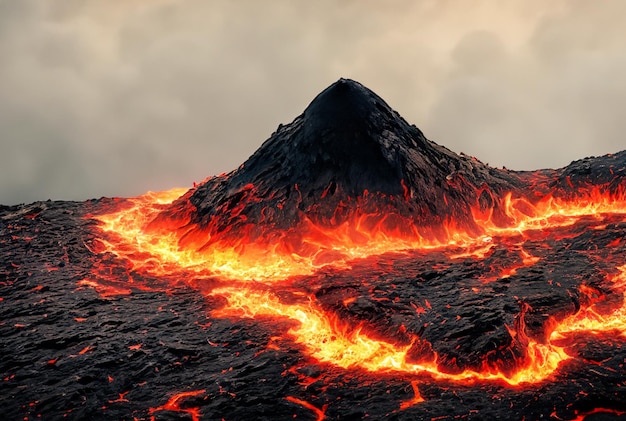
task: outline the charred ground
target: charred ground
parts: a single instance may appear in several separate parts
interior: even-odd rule
[[[560,340],[570,356],[546,380],[512,386],[502,381],[480,380],[459,381],[423,372],[373,371],[357,366],[348,369],[315,359],[291,332],[297,322],[285,317],[219,315],[229,297],[211,292],[233,284],[275,294],[285,305],[312,303],[335,318],[340,332],[358,328],[368,336],[410,347],[407,359],[436,363],[444,375],[487,367],[511,374],[525,361],[528,342],[548,343],[552,326],[586,308],[605,314],[624,305],[623,288],[609,281],[624,263],[626,219],[623,213],[596,213],[578,218],[572,223],[492,236],[486,244],[383,253],[353,260],[347,265],[324,265],[280,283],[243,283],[206,272],[165,271],[156,276],[154,258],[141,251],[117,252],[108,246],[116,237],[101,231],[95,217],[132,206],[127,199],[102,199],[83,202],[44,202],[0,208],[0,375],[0,408],[7,419],[354,419],[620,419],[626,410],[626,339],[620,329],[603,332],[575,331]],[[303,217],[327,229],[342,225],[359,213],[368,215],[371,226],[381,223],[391,230],[417,223],[421,234],[440,238],[442,222],[456,220],[471,234],[481,234],[474,213],[490,209],[503,226],[507,221],[505,193],[513,193],[533,204],[552,196],[575,200],[592,192],[613,196],[626,186],[626,152],[578,161],[560,170],[514,172],[491,168],[470,157],[460,156],[428,140],[370,90],[353,81],[340,80],[321,93],[295,122],[279,128],[242,167],[225,176],[211,178],[170,205],[161,206],[152,228],[176,232],[180,243],[202,249],[234,238],[260,242],[288,242],[293,252],[307,252],[298,245]],[[136,262],[150,261],[150,271]]]

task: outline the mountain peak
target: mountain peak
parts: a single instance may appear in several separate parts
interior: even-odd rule
[[[366,123],[374,115],[384,113],[391,117],[392,110],[383,100],[370,90],[354,80],[341,78],[317,95],[304,112],[304,118],[323,127],[345,128]]]
[[[357,196],[365,191],[389,194],[402,194],[403,165],[409,159],[407,155],[411,149],[430,147],[420,131],[406,122],[377,95],[359,83],[349,79],[340,79],[316,96],[303,113],[290,124],[280,127],[244,164],[242,168],[234,173],[232,179],[233,185],[240,186],[251,184],[258,186],[266,185],[270,178],[274,189],[298,185],[312,190],[311,196],[318,196],[330,185],[340,186],[348,195]]]
[[[225,176],[211,178],[175,203],[164,215],[177,220],[177,215],[189,215],[199,237],[228,240],[255,231],[252,237],[269,238],[282,232],[300,232],[296,228],[308,221],[323,227],[335,227],[364,215],[376,215],[368,218],[376,226],[376,221],[392,230],[400,226],[439,226],[447,218],[470,222],[471,208],[481,201],[493,206],[490,194],[478,197],[486,184],[495,192],[513,188],[518,179],[509,173],[491,168],[477,161],[454,153],[426,139],[420,130],[409,124],[377,95],[359,83],[349,79],[339,79],[315,97],[306,110],[290,124],[280,126],[242,166]]]

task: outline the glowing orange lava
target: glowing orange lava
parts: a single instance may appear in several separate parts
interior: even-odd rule
[[[550,338],[553,340],[561,339],[568,334],[582,331],[591,333],[608,332],[614,331],[621,336],[626,336],[626,295],[623,294],[626,288],[626,264],[617,268],[617,273],[610,276],[608,280],[614,289],[622,293],[623,297],[621,305],[617,306],[609,311],[598,309],[597,300],[587,307],[582,308],[578,313],[574,314],[562,321],[552,333]]]
[[[363,333],[361,329],[346,331],[338,320],[330,316],[310,302],[306,305],[296,304],[283,304],[275,295],[266,292],[262,293],[250,289],[238,287],[215,289],[212,294],[223,295],[228,301],[227,306],[212,315],[219,317],[247,317],[266,316],[287,318],[298,323],[288,331],[294,340],[305,347],[306,353],[319,361],[346,368],[360,368],[375,372],[387,372],[428,373],[434,378],[457,381],[501,380],[513,386],[525,382],[537,382],[545,379],[568,357],[562,348],[548,344],[541,344],[529,339],[527,360],[514,375],[508,377],[502,373],[487,366],[480,372],[468,370],[458,374],[445,373],[439,370],[436,357],[433,361],[418,363],[407,362],[407,354],[412,345],[400,346],[380,340],[374,339]]]
[[[156,275],[174,272],[178,270],[191,271],[204,275],[241,280],[274,281],[300,275],[308,275],[327,265],[346,267],[350,260],[406,250],[446,248],[452,247],[476,250],[479,254],[485,249],[475,246],[488,244],[494,236],[507,236],[522,235],[529,231],[573,225],[580,217],[612,213],[624,214],[626,210],[626,193],[621,189],[616,193],[604,195],[599,187],[594,187],[589,193],[576,200],[569,201],[548,196],[534,204],[524,198],[512,198],[511,193],[505,196],[505,213],[511,224],[503,227],[492,220],[493,209],[481,210],[476,207],[472,212],[475,221],[482,230],[482,235],[474,236],[449,219],[444,224],[446,238],[427,238],[420,234],[420,227],[413,226],[395,231],[384,230],[382,221],[371,229],[366,229],[363,222],[368,215],[358,216],[353,220],[332,228],[317,226],[306,217],[301,228],[301,242],[308,245],[308,253],[301,255],[291,252],[280,243],[250,242],[241,237],[236,244],[225,246],[220,243],[199,250],[180,247],[178,234],[170,229],[157,231],[153,224],[147,226],[167,204],[184,194],[186,189],[179,188],[156,193],[151,192],[130,200],[130,207],[107,214],[94,216],[102,223],[101,228],[112,240],[104,241],[108,250],[132,261],[135,267]],[[533,257],[526,254],[524,264],[534,264]]]
[[[285,304],[271,290],[272,285],[288,282],[294,276],[311,274],[323,266],[349,267],[353,260],[383,253],[419,249],[433,249],[450,250],[450,258],[481,257],[490,252],[494,238],[525,236],[534,231],[572,225],[581,218],[595,218],[604,213],[626,215],[626,197],[622,188],[618,193],[606,194],[599,188],[594,188],[574,201],[547,196],[534,203],[524,198],[505,197],[505,213],[510,222],[506,227],[492,220],[492,210],[473,209],[474,222],[483,230],[479,236],[472,235],[451,221],[445,222],[446,238],[431,239],[420,236],[418,226],[409,230],[412,234],[385,231],[381,225],[366,231],[359,218],[333,228],[319,227],[306,220],[301,237],[313,252],[307,255],[289,254],[279,245],[247,243],[245,237],[235,246],[222,247],[218,244],[198,250],[181,248],[175,231],[155,233],[148,225],[167,204],[183,194],[185,189],[175,189],[158,193],[150,193],[129,200],[128,205],[112,213],[96,216],[103,234],[101,251],[109,252],[127,260],[135,271],[156,276],[179,274],[180,279],[207,277],[236,280],[235,286],[218,287],[206,293],[226,298],[226,306],[213,313],[213,317],[252,317],[264,316],[293,320],[293,325],[288,333],[303,348],[304,352],[318,361],[345,368],[359,368],[374,372],[426,373],[436,379],[467,382],[497,380],[513,385],[529,382],[540,382],[552,375],[562,362],[570,358],[563,347],[556,345],[557,341],[572,333],[583,331],[626,331],[626,303],[607,314],[598,310],[594,304],[584,307],[577,313],[554,324],[546,342],[540,343],[530,338],[514,338],[525,345],[526,352],[515,373],[506,375],[495,368],[485,365],[480,372],[468,370],[453,374],[439,370],[436,353],[432,360],[418,363],[410,362],[407,356],[412,344],[402,346],[370,337],[359,328],[348,329],[333,315],[326,312],[311,299],[307,302]],[[534,265],[540,259],[519,248],[520,263],[498,274],[499,278],[510,276],[522,267]],[[614,289],[622,293],[626,288],[626,264],[609,279]],[[417,403],[421,398],[415,386],[415,399],[406,405]],[[292,402],[305,405],[293,397]],[[317,412],[318,418],[323,418],[323,412]]]
[[[159,411],[169,411],[189,414],[193,421],[199,421],[201,417],[201,414],[198,408],[194,407],[183,407],[181,404],[185,399],[198,396],[204,394],[206,390],[198,390],[192,391],[178,393],[171,397],[164,405],[154,408],[149,408],[149,413],[152,414]],[[154,415],[152,415],[150,420],[154,421],[155,419]]]
[[[424,402],[424,400],[421,395],[418,388],[417,383],[416,381],[412,381],[411,384],[413,390],[414,396],[413,398],[406,401],[402,402],[400,406],[400,410],[404,410],[410,407],[419,403]]]
[[[321,409],[320,409],[316,407],[310,403],[292,396],[288,396],[284,399],[286,400],[293,403],[300,405],[312,411],[316,414],[316,421],[323,421],[325,418],[325,414],[324,412],[325,408]],[[295,414],[294,417],[295,419]]]

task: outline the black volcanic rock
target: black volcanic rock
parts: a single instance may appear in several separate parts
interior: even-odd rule
[[[278,228],[282,233],[299,225],[306,218],[323,227],[336,227],[353,216],[371,215],[369,223],[376,225],[384,218],[383,226],[391,230],[416,225],[423,236],[437,237],[444,222],[453,219],[470,232],[479,231],[469,214],[472,206],[495,207],[497,216],[502,191],[517,191],[522,183],[516,173],[492,168],[471,157],[460,156],[426,139],[420,130],[409,124],[377,95],[357,82],[341,78],[317,96],[301,115],[288,125],[282,126],[238,169],[225,176],[210,179],[177,201],[160,219],[184,220],[194,226],[193,231],[203,230],[215,241],[241,236],[244,231],[254,239],[272,240]]]
[[[599,157],[589,157],[574,161],[566,167],[560,170],[551,187],[554,191],[561,192],[566,192],[571,191],[570,196],[580,190],[587,190],[593,186],[597,186],[615,195],[625,194],[626,188],[626,150],[614,154],[610,154]]]

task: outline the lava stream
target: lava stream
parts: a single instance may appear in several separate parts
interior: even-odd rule
[[[296,342],[304,346],[308,355],[319,361],[345,368],[361,368],[373,372],[388,372],[427,373],[437,379],[457,381],[501,380],[511,385],[515,385],[526,382],[539,382],[551,375],[561,362],[569,358],[563,349],[557,346],[529,341],[527,360],[513,376],[508,377],[499,371],[485,367],[485,371],[481,372],[466,370],[458,374],[445,373],[439,370],[436,360],[420,363],[407,363],[407,354],[412,345],[399,346],[384,341],[371,338],[359,329],[346,331],[340,327],[338,322],[310,302],[309,305],[283,304],[274,294],[257,292],[246,288],[236,287],[215,289],[212,295],[223,295],[229,302],[223,309],[212,313],[217,317],[249,317],[266,316],[287,318],[298,323],[288,331]]]
[[[100,228],[110,239],[104,241],[106,249],[133,262],[135,268],[157,275],[181,270],[209,276],[241,280],[260,280],[266,282],[286,279],[293,276],[312,274],[323,266],[347,267],[350,260],[406,250],[457,248],[472,249],[491,241],[493,236],[516,236],[531,231],[572,225],[581,217],[599,215],[603,213],[626,214],[626,196],[623,191],[612,194],[604,194],[596,186],[586,195],[571,202],[549,196],[534,204],[523,198],[512,198],[511,194],[506,195],[506,215],[514,224],[504,227],[492,221],[492,210],[473,210],[474,221],[482,228],[482,235],[474,236],[450,220],[445,224],[446,238],[427,238],[419,234],[419,228],[414,226],[409,230],[411,234],[388,231],[376,225],[373,230],[366,230],[361,223],[362,216],[333,228],[316,226],[307,218],[302,227],[301,242],[307,244],[310,252],[304,255],[293,253],[278,243],[249,242],[246,238],[239,238],[235,245],[216,244],[199,250],[181,247],[179,237],[175,231],[156,230],[151,223],[165,205],[182,195],[185,190],[179,188],[156,193],[151,192],[130,200],[130,207],[93,217],[102,223]]]
[[[220,287],[206,293],[225,297],[227,303],[223,309],[213,312],[215,317],[252,317],[265,316],[291,319],[295,322],[289,333],[295,342],[303,346],[305,352],[319,361],[346,368],[360,368],[374,372],[429,373],[433,378],[454,381],[500,380],[512,385],[545,380],[569,357],[563,348],[551,342],[573,332],[593,330],[604,331],[625,327],[625,305],[610,315],[601,315],[591,306],[555,325],[546,344],[525,337],[525,355],[514,373],[507,375],[486,364],[480,371],[465,370],[454,374],[441,371],[438,367],[436,353],[433,360],[419,363],[409,362],[406,356],[412,345],[398,345],[370,337],[359,329],[351,330],[342,329],[335,316],[324,311],[312,301],[307,304],[284,304],[271,291],[255,289],[255,282],[262,281],[268,288],[281,282],[288,282],[293,276],[311,274],[324,265],[347,267],[351,259],[410,249],[440,249],[465,247],[468,252],[451,257],[480,257],[491,249],[492,237],[523,236],[532,231],[573,225],[581,217],[595,217],[600,213],[624,214],[624,196],[601,195],[595,188],[584,199],[568,202],[548,197],[534,204],[522,198],[515,199],[506,195],[506,214],[515,223],[505,228],[494,224],[488,211],[474,212],[475,222],[482,227],[483,234],[477,237],[447,224],[448,242],[420,237],[416,228],[412,237],[382,230],[358,234],[359,241],[354,241],[354,234],[361,229],[358,222],[333,228],[307,227],[302,239],[320,249],[310,255],[283,254],[280,247],[249,243],[243,237],[237,246],[206,248],[202,251],[181,248],[175,232],[157,235],[147,226],[167,203],[183,193],[182,188],[158,193],[150,193],[130,200],[130,205],[112,213],[95,216],[100,222],[103,235],[101,251],[108,251],[131,262],[132,270],[156,277],[176,274],[177,278],[189,281],[203,277],[238,280],[238,287]],[[533,265],[539,260],[520,249],[522,263],[507,272],[512,275],[519,267]],[[625,281],[625,265],[613,281],[615,288],[623,292]],[[320,264],[318,252],[332,256]]]

